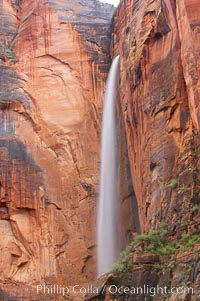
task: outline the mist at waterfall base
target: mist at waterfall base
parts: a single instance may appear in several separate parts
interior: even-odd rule
[[[119,69],[120,57],[118,56],[113,60],[107,81],[104,106],[102,127],[101,148],[101,162],[100,185],[100,193],[98,209],[97,230],[97,244],[98,276],[109,272],[118,255],[119,246],[118,245],[119,235],[118,231],[119,215],[119,211],[118,174],[118,169],[117,134],[115,107],[115,105],[119,98]]]

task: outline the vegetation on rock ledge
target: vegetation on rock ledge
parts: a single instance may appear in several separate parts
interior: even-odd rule
[[[179,239],[171,239],[168,227],[166,224],[161,224],[158,230],[152,230],[147,233],[141,234],[135,237],[132,242],[128,245],[124,251],[122,251],[117,262],[112,266],[112,272],[121,273],[130,273],[133,266],[133,255],[138,253],[143,254],[154,254],[160,257],[160,264],[159,262],[160,270],[167,263],[167,259],[171,259],[175,258],[176,252],[181,251],[186,252],[190,247],[194,247],[195,244],[200,243],[200,239],[199,230],[197,230],[191,233],[183,233]]]
[[[10,43],[4,44],[4,46],[1,42],[0,44],[0,52],[3,56],[5,58],[9,60],[12,64],[16,64],[18,61],[18,59],[11,46]]]

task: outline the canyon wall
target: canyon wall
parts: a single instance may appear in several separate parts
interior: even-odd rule
[[[28,294],[33,297],[34,292],[22,284],[33,285],[37,283],[79,284],[91,281],[96,275],[96,204],[98,192],[99,174],[100,125],[105,82],[110,63],[109,46],[110,40],[111,18],[114,7],[95,0],[79,1],[47,1],[30,1],[24,0],[20,1],[2,0],[0,6],[1,21],[0,54],[0,211],[0,225],[1,233],[0,250],[1,254],[0,267],[1,289],[22,301],[24,295]],[[45,296],[39,296],[39,301]]]
[[[121,61],[121,105],[123,113],[128,143],[128,148],[133,184],[139,208],[139,215],[142,232],[156,227],[162,220],[173,225],[178,230],[181,222],[179,218],[180,208],[184,207],[188,209],[188,218],[191,205],[191,200],[198,201],[199,195],[199,178],[198,173],[199,163],[198,156],[199,134],[199,62],[199,23],[198,19],[200,4],[196,1],[163,1],[132,1],[126,0],[121,2],[113,17],[112,45],[111,49],[112,55],[120,53]],[[177,182],[177,189],[173,189],[173,180]]]
[[[131,266],[128,271],[127,266],[121,267],[121,273],[108,277],[103,284],[107,283],[107,289],[103,289],[100,295],[103,300],[135,300],[139,301],[148,300],[182,300],[200,300],[199,289],[200,285],[199,268],[200,261],[199,248],[200,220],[199,215],[200,201],[199,150],[200,143],[199,126],[200,119],[199,110],[199,85],[200,71],[199,67],[200,33],[199,29],[200,3],[196,0],[147,0],[143,1],[131,0],[121,0],[120,5],[114,13],[111,52],[113,56],[120,53],[121,67],[121,106],[126,130],[128,149],[132,180],[137,202],[141,231],[148,234],[138,237],[138,241],[130,251],[128,262]],[[160,291],[154,294],[147,293],[147,286],[154,288],[167,286],[166,295]],[[111,294],[109,289],[112,285],[122,288],[121,292]],[[186,287],[189,291],[176,292],[177,287]],[[133,294],[134,288],[142,287],[143,292]],[[125,287],[132,290],[132,294],[122,291]],[[158,245],[156,246],[154,235],[158,235]],[[99,300],[97,296],[90,296],[90,300]],[[173,293],[168,290],[173,287],[175,288]],[[166,240],[161,243],[163,234]],[[99,291],[103,283],[99,282]],[[146,285],[146,294],[143,290]]]
[[[163,223],[169,226],[169,241],[178,240],[182,234],[192,235],[200,230],[199,159],[200,142],[199,131],[199,25],[200,5],[197,0],[123,0],[115,11],[111,22],[113,7],[94,0],[38,0],[34,1],[0,0],[1,25],[0,30],[0,225],[2,238],[0,242],[0,286],[3,291],[0,296],[6,300],[13,296],[23,301],[23,296],[34,296],[36,292],[34,285],[40,282],[48,284],[57,283],[65,285],[80,283],[90,283],[96,276],[96,206],[99,178],[99,149],[102,102],[107,74],[110,63],[110,38],[111,42],[111,56],[121,54],[120,105],[118,109],[118,123],[121,133],[121,178],[122,220],[126,225],[122,231],[124,242],[138,231],[147,232]],[[154,266],[158,259],[154,256],[133,257],[133,267],[130,279],[109,279],[110,283],[139,286],[144,284],[157,285],[191,283],[199,294],[199,248],[178,251],[175,258],[160,274],[155,271]],[[180,299],[178,295],[170,297],[166,300],[199,300],[191,294]],[[33,297],[41,301],[45,295]],[[119,301],[126,296],[117,296]],[[144,300],[142,295],[135,300]],[[72,295],[67,299],[74,300]]]

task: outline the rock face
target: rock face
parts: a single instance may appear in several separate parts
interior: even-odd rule
[[[1,298],[7,299],[12,298],[22,300],[27,296],[39,300],[50,300],[49,296],[34,296],[35,292],[23,284],[52,283],[72,285],[90,282],[95,276],[96,222],[96,203],[98,188],[100,126],[103,94],[110,61],[109,54],[109,40],[111,35],[111,55],[120,54],[121,62],[121,102],[118,110],[121,128],[121,177],[129,178],[128,156],[132,181],[122,184],[122,220],[125,220],[122,237],[133,235],[132,230],[144,232],[157,228],[161,222],[169,225],[169,240],[178,240],[182,234],[200,233],[199,155],[200,145],[199,129],[200,125],[199,88],[199,25],[200,5],[198,0],[123,0],[114,14],[111,34],[110,18],[113,12],[113,6],[103,4],[96,0],[79,1],[49,0],[3,0],[0,4],[1,27],[0,32],[0,217],[1,240],[0,245],[1,257],[0,264]],[[153,253],[134,254],[131,279],[109,279],[109,284],[140,286],[146,284],[152,285],[191,285],[197,290],[188,296],[170,295],[167,300],[198,300],[199,291],[199,247],[196,254],[191,249],[192,241],[189,250],[175,252],[175,262],[170,262],[165,271],[155,272],[155,264],[160,265],[160,257]],[[126,151],[123,124],[126,132],[128,157]],[[134,197],[134,214],[129,206]],[[128,300],[143,300],[143,296],[138,296]],[[118,301],[126,296],[115,296]],[[74,300],[72,295],[65,300]],[[179,276],[184,267],[184,275]],[[186,266],[191,266],[190,272]],[[147,300],[153,300],[151,295]]]
[[[199,199],[199,178],[198,174],[199,164],[198,154],[199,150],[199,95],[199,38],[198,21],[199,1],[176,1],[176,6],[174,1],[128,1],[121,2],[113,17],[112,54],[120,53],[121,62],[121,103],[127,135],[129,158],[134,189],[139,209],[139,217],[142,232],[156,227],[162,220],[173,225],[175,233],[179,231],[182,219],[191,219],[191,208]],[[188,213],[183,213],[185,207]]]
[[[158,270],[159,265],[152,261],[144,263],[144,260],[134,265],[131,274],[127,275],[110,275],[103,283],[99,281],[97,285],[99,293],[99,296],[90,296],[85,300],[96,301],[102,300],[109,301],[114,300],[121,301],[125,300],[134,301],[141,301],[145,300],[150,301],[161,301],[159,300],[175,301],[200,300],[199,295],[199,276],[196,276],[199,268],[199,261],[197,262],[192,252],[179,254],[179,255],[173,263],[175,265],[168,267],[163,271]],[[193,286],[190,282],[194,274],[196,278],[196,282]],[[115,293],[117,289],[118,293]]]
[[[92,300],[126,300],[177,300],[199,300],[199,275],[197,271],[199,267],[199,241],[192,240],[196,234],[198,238],[200,231],[199,206],[200,202],[199,153],[200,140],[199,129],[199,79],[200,75],[199,64],[199,24],[200,6],[199,1],[175,0],[150,0],[144,1],[126,0],[121,2],[113,17],[113,27],[111,52],[113,56],[120,53],[121,67],[121,107],[123,114],[127,138],[129,158],[134,191],[136,196],[141,232],[147,232],[151,229],[159,229],[159,224],[168,225],[168,239],[176,245],[173,258],[166,257],[162,263],[156,252],[142,254],[141,250],[137,254],[133,249],[132,268],[130,275],[126,272],[117,279],[107,281],[107,289],[102,290],[99,296],[88,297]],[[109,285],[115,285],[119,287],[143,287],[148,285],[153,288],[160,287],[189,287],[188,291],[170,293],[164,297],[159,292],[154,295],[148,294],[109,294]],[[181,247],[176,244],[185,235],[188,237],[189,242]],[[163,252],[159,248],[158,252]]]
[[[109,52],[110,22],[114,6],[101,3],[97,0],[83,1],[40,1],[16,1],[4,0],[0,5],[1,22],[0,69],[0,220],[1,235],[0,251],[2,255],[0,262],[0,279],[4,290],[14,297],[21,295],[14,284],[22,282],[29,284],[53,282],[66,285],[88,282],[95,277],[96,221],[96,202],[98,189],[100,125],[104,88],[110,61]],[[12,284],[6,289],[6,279]]]

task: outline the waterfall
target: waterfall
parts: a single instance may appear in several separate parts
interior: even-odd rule
[[[100,188],[100,193],[98,210],[97,233],[97,239],[98,247],[97,251],[98,263],[98,276],[103,274],[109,272],[116,259],[118,251],[118,243],[117,243],[119,235],[117,230],[119,221],[118,206],[118,178],[117,145],[117,137],[115,113],[115,104],[118,97],[119,89],[119,66],[120,58],[118,55],[113,61],[108,77],[106,88],[105,98],[102,127],[101,150],[101,165]]]

